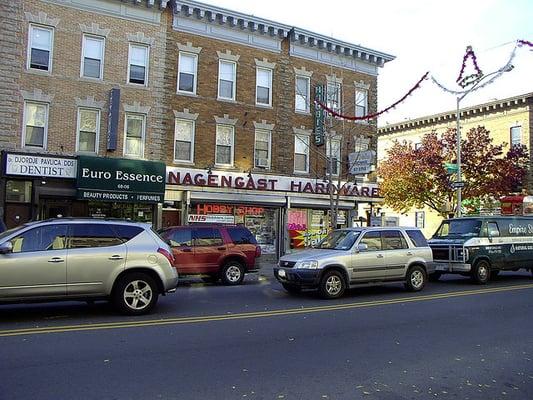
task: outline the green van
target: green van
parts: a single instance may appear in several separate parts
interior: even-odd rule
[[[435,272],[429,276],[431,280],[438,280],[443,273],[456,273],[471,276],[474,282],[485,285],[490,279],[491,275],[496,276],[499,271],[508,270],[529,269],[533,274],[533,217],[509,216],[477,216],[471,217],[455,218],[444,220],[429,242],[434,257]]]

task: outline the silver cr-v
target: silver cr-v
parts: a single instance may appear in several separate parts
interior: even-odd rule
[[[423,289],[427,280],[427,276],[434,271],[432,253],[422,232],[416,228],[379,228],[369,227],[367,228],[352,228],[336,230],[332,232],[318,244],[315,248],[283,256],[274,269],[274,275],[286,290],[291,293],[297,293],[303,288],[318,289],[321,296],[325,298],[339,298],[348,287],[389,282],[404,282],[407,289],[417,291]]]
[[[29,223],[0,234],[0,303],[58,300],[81,300],[110,299],[121,313],[136,315],[148,313],[156,304],[159,295],[175,291],[178,281],[177,271],[172,265],[173,257],[170,249],[148,225],[127,221],[65,218]]]

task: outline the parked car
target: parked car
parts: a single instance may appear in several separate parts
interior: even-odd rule
[[[422,290],[427,280],[427,275],[433,272],[432,253],[422,232],[416,228],[391,228],[364,227],[334,230],[314,248],[282,256],[273,271],[276,278],[289,293],[296,293],[305,288],[318,289],[320,296],[329,299],[341,297],[346,289],[363,285],[393,282],[404,282],[407,289],[413,291]]]
[[[124,314],[136,315],[148,313],[156,305],[159,295],[176,291],[179,276],[173,265],[173,257],[169,247],[147,224],[113,220],[78,219],[62,218],[24,224],[0,234],[0,299],[1,303],[59,300],[85,300],[108,299]]]
[[[179,275],[203,275],[205,281],[214,282],[220,279],[227,285],[236,285],[242,283],[245,273],[256,272],[256,260],[261,254],[261,249],[252,233],[244,226],[232,225],[201,224],[171,227],[159,231],[160,236],[170,245],[175,259],[174,266],[178,269]]]
[[[433,280],[438,280],[442,274],[452,273],[470,276],[475,283],[486,284],[492,276],[496,276],[500,271],[511,270],[516,271],[521,268],[529,269],[533,274],[533,217],[487,216],[477,216],[451,219],[444,220],[439,227],[429,243],[432,249],[435,262],[435,271],[429,278]]]

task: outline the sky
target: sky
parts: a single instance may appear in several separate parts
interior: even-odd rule
[[[269,0],[265,1],[249,0],[201,0],[206,3],[305,29],[393,55],[397,58],[379,69],[378,86],[378,110],[384,109],[398,100],[428,71],[449,89],[460,90],[455,81],[459,73],[467,46],[472,45],[482,72],[487,74],[503,67],[509,59],[517,39],[533,41],[533,0],[374,0],[370,1],[342,0],[317,1],[313,0]],[[513,63],[514,69],[505,73],[493,83],[467,95],[460,103],[463,107],[533,92],[533,51],[526,46],[517,50]],[[404,102],[378,119],[379,126],[452,110],[456,108],[456,96],[440,89],[430,80],[424,80],[420,89],[416,91]]]

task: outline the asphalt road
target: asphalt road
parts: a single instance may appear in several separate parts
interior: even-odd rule
[[[306,399],[533,399],[533,279],[525,273],[506,273],[487,286],[472,285],[467,278],[451,276],[441,282],[429,284],[423,292],[412,294],[397,285],[351,290],[340,300],[322,301],[313,292],[291,297],[271,279],[250,275],[241,287],[204,285],[192,280],[181,285],[176,294],[161,298],[156,313],[139,318],[120,317],[106,304],[65,303],[0,306],[0,399]]]

